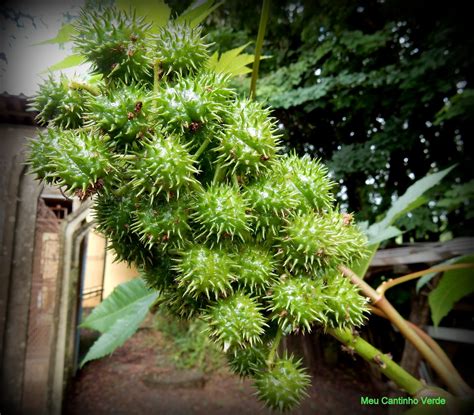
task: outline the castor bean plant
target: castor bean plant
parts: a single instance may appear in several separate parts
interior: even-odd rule
[[[366,239],[349,214],[340,212],[334,198],[335,186],[321,160],[283,153],[277,123],[268,107],[250,99],[239,97],[230,84],[230,76],[209,64],[209,45],[202,28],[182,19],[170,21],[156,31],[132,10],[128,12],[111,8],[84,10],[75,24],[74,46],[90,63],[91,81],[49,76],[32,103],[44,128],[30,145],[28,163],[37,178],[81,200],[92,198],[97,229],[107,238],[118,259],[136,265],[150,288],[159,292],[159,304],[169,312],[185,319],[203,318],[207,323],[209,337],[221,346],[228,358],[230,369],[241,376],[253,378],[259,398],[270,408],[289,411],[307,394],[310,377],[299,358],[279,350],[280,338],[291,333],[308,333],[315,329],[354,329],[364,324],[369,302],[338,268],[340,264],[349,265],[367,255]]]

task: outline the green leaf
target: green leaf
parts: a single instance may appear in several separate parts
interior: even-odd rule
[[[393,226],[389,226],[384,229],[383,229],[376,235],[371,236],[369,240],[369,245],[378,244],[383,241],[386,240],[391,239],[402,234],[403,232],[399,229]]]
[[[373,258],[381,242],[399,235],[400,231],[396,228],[392,226],[393,222],[402,215],[407,213],[411,210],[424,204],[427,199],[422,196],[425,192],[440,182],[456,165],[452,166],[435,174],[428,175],[419,180],[409,187],[403,195],[395,201],[387,212],[383,220],[373,224],[366,230],[366,234],[369,240],[369,256],[364,260],[359,261],[352,267],[354,271],[363,278],[368,269]]]
[[[215,0],[208,0],[201,4],[196,1],[181,14],[176,20],[178,23],[183,22],[187,22],[192,27],[199,25],[203,21],[218,7],[224,3],[220,2],[215,4]]]
[[[152,23],[152,32],[156,33],[159,28],[166,25],[171,15],[171,8],[162,0],[116,0],[117,7],[128,13],[131,10],[135,10],[137,16],[144,17],[148,22]]]
[[[217,51],[207,60],[207,67],[212,70],[221,73],[225,73],[234,76],[250,73],[252,70],[247,65],[253,63],[254,59],[254,54],[241,53],[250,43],[241,46],[222,53],[219,57]],[[262,56],[261,59],[269,58],[267,56]]]
[[[60,44],[65,43],[71,41],[72,35],[76,34],[76,30],[73,25],[69,23],[70,24],[64,24],[59,30],[57,34],[54,38],[49,39],[33,44],[33,46],[49,44]]]
[[[401,215],[407,212],[411,206],[417,206],[417,199],[422,196],[425,192],[439,183],[455,166],[454,164],[453,166],[436,173],[428,175],[419,180],[409,187],[405,193],[393,203],[391,207],[387,212],[385,218],[379,223],[381,228],[383,229],[390,225]]]
[[[110,354],[123,344],[129,338],[134,334],[146,316],[148,312],[149,307],[155,299],[151,295],[140,310],[130,314],[126,317],[118,319],[107,332],[101,335],[88,351],[86,355],[80,364],[81,368],[86,362],[103,357]]]
[[[461,263],[470,262],[470,260],[471,256],[467,255],[468,256],[461,256],[453,258],[450,259],[434,265],[437,266],[455,264]],[[422,276],[422,277],[417,280],[416,288],[416,292],[418,293],[422,287],[428,283],[437,273],[433,272],[435,273],[430,273]]]
[[[74,67],[79,65],[85,63],[86,60],[84,56],[78,54],[74,54],[68,56],[59,62],[58,63],[54,64],[41,73],[45,73],[49,71],[54,71],[61,70]]]
[[[444,317],[449,313],[456,302],[462,298],[474,292],[474,271],[471,267],[464,269],[457,269],[444,272],[444,273],[438,285],[428,296],[428,300],[431,311],[431,315],[434,325],[438,326],[443,317]],[[474,255],[471,255],[462,262],[464,263],[474,263]]]
[[[98,305],[80,326],[81,327],[93,329],[104,333],[109,330],[118,319],[126,317],[137,310],[141,310],[144,304],[148,303],[150,297],[153,296],[156,298],[156,293],[150,292],[142,279],[136,278],[119,285],[114,290],[111,295],[106,298],[102,303]]]
[[[99,338],[92,346],[80,364],[81,368],[87,362],[110,354],[132,336],[145,318],[151,306],[158,296],[159,292],[151,292],[147,289],[143,280],[138,278],[119,285],[106,300],[101,303],[81,326],[96,329],[104,333]]]
[[[356,274],[362,278],[363,278],[367,271],[377,251],[380,244],[381,243],[375,243],[377,244],[369,245],[368,248],[368,252],[367,257],[358,261],[353,264],[351,268]]]

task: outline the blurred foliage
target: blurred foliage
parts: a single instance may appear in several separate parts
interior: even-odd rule
[[[216,344],[211,342],[207,333],[205,333],[206,323],[200,319],[190,320],[179,319],[160,310],[155,315],[155,328],[163,334],[168,344],[167,350],[171,357],[173,364],[178,368],[195,368],[207,372],[215,371],[221,367],[225,366],[225,357]]]
[[[272,58],[262,61],[257,97],[273,106],[288,147],[296,148],[300,154],[309,153],[328,162],[336,180],[341,184],[340,203],[351,211],[358,212],[359,219],[374,221],[390,206],[392,199],[403,193],[417,179],[458,162],[458,167],[442,185],[431,191],[429,207],[419,208],[397,223],[405,232],[405,240],[435,239],[448,227],[454,236],[469,234],[472,216],[467,184],[472,178],[472,143],[468,138],[473,132],[472,111],[474,104],[472,85],[474,72],[473,38],[470,28],[472,18],[463,2],[428,4],[420,0],[370,0],[354,2],[348,0],[290,1],[272,2],[271,15],[263,53]],[[247,39],[255,39],[258,20],[255,2],[227,2],[207,19],[211,38],[231,49]],[[248,86],[242,81],[242,89]]]

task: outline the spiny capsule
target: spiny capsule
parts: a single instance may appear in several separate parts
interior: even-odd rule
[[[178,136],[172,135],[165,138],[158,134],[149,139],[144,139],[142,143],[142,149],[132,153],[135,157],[128,159],[130,167],[130,184],[137,192],[137,196],[145,192],[149,193],[152,202],[159,194],[164,194],[168,200],[174,195],[179,198],[181,190],[199,184],[194,175],[199,172],[195,166],[195,160],[187,150],[187,146],[183,144]]]
[[[319,160],[315,160],[307,155],[299,158],[296,154],[279,158],[272,168],[274,176],[285,179],[294,186],[301,194],[304,198],[299,208],[307,211],[312,209],[319,210],[326,210],[331,208],[334,202],[334,197],[331,191],[335,184],[330,180],[327,169]]]
[[[87,103],[88,110],[86,114],[87,121],[85,125],[92,126],[98,126],[104,131],[111,136],[116,148],[122,151],[130,146],[135,146],[140,143],[140,140],[152,130],[152,124],[148,118],[150,103],[150,95],[142,85],[135,84],[129,85],[120,84],[115,88],[109,88],[106,94],[95,96],[90,96]]]
[[[81,192],[79,196],[88,194],[91,190],[95,191],[103,187],[103,182],[111,171],[115,169],[113,165],[113,159],[108,155],[110,146],[107,137],[101,136],[98,131],[50,129],[45,134],[41,133],[37,144],[31,144],[28,162],[36,173],[47,181],[50,180],[59,186],[64,186],[69,193],[76,191]],[[48,145],[47,140],[52,140]]]
[[[307,394],[306,390],[310,384],[310,377],[301,366],[301,360],[297,360],[292,356],[285,356],[276,360],[271,368],[264,371],[258,372],[255,378],[255,385],[257,389],[257,396],[270,408],[281,411],[288,411],[298,404]]]
[[[324,295],[326,307],[326,315],[328,318],[328,324],[333,327],[349,328],[356,327],[363,325],[367,317],[365,315],[368,311],[368,299],[360,294],[359,289],[345,277],[335,271],[326,277],[326,287],[324,291]]]
[[[145,23],[144,18],[136,16],[134,12],[130,14],[110,8],[100,10],[94,11],[88,10],[82,12],[75,26],[77,33],[73,38],[76,48],[80,54],[86,57],[88,61],[92,63],[92,68],[94,73],[102,74],[105,78],[123,81],[127,84],[135,81],[152,80],[152,65],[151,58],[148,53],[148,31],[152,25]]]
[[[194,125],[200,128],[209,124],[220,123],[223,117],[228,111],[229,100],[234,97],[234,92],[227,86],[228,78],[223,75],[214,73],[204,72],[198,74],[194,77],[178,77],[175,82],[169,82],[163,85],[158,94],[154,97],[155,117],[156,122],[160,123],[167,130],[183,132],[188,131]]]
[[[156,47],[153,51],[155,59],[159,62],[165,75],[169,75],[173,72],[184,74],[198,70],[204,63],[208,56],[207,48],[211,45],[205,44],[205,39],[202,35],[202,28],[198,26],[192,27],[186,22],[181,23],[171,20],[168,24],[160,28],[155,39]]]
[[[140,275],[149,287],[156,290],[162,291],[174,285],[174,279],[176,275],[172,268],[173,264],[171,258],[168,254],[164,253],[161,255],[155,255],[153,258],[153,264],[145,264],[140,270]]]
[[[253,345],[262,342],[260,337],[264,332],[264,327],[266,327],[265,319],[261,313],[261,308],[255,300],[248,295],[240,292],[236,292],[227,298],[217,300],[216,304],[211,306],[206,313],[205,318],[209,325],[209,335],[222,346],[224,351]]]
[[[262,107],[259,103],[248,100],[242,100],[235,103],[229,116],[225,127],[219,136],[220,145],[216,149],[219,154],[219,159],[224,166],[229,166],[233,173],[240,173],[245,175],[258,173],[268,168],[273,160],[278,149],[278,137],[275,122],[269,115],[269,110]]]
[[[204,236],[208,239],[219,242],[227,238],[233,239],[237,237],[243,241],[245,236],[249,230],[248,222],[250,218],[247,212],[248,208],[247,202],[237,187],[224,184],[210,185],[204,192],[197,193],[194,206],[193,220],[200,225],[200,236]]]
[[[296,267],[313,273],[328,267],[334,267],[342,263],[348,264],[365,256],[367,248],[366,238],[355,226],[345,224],[344,215],[335,211],[331,211],[323,214],[319,214],[315,212],[300,213],[290,218],[280,239],[280,252],[284,257],[284,264],[292,269]]]
[[[235,253],[235,260],[238,266],[236,273],[238,285],[252,293],[261,293],[275,280],[275,270],[276,262],[271,252],[262,247],[249,245],[245,245]]]
[[[220,296],[225,296],[232,292],[231,282],[235,280],[235,275],[234,273],[236,265],[231,255],[225,250],[215,248],[211,249],[201,245],[193,245],[182,251],[177,263],[174,268],[178,273],[176,279],[178,286],[184,289],[184,295],[196,298],[204,296],[209,299],[212,297],[216,299]]]
[[[165,250],[169,248],[182,248],[186,241],[188,240],[191,229],[189,223],[189,209],[185,200],[181,199],[179,201],[175,199],[169,202],[163,201],[156,201],[150,205],[148,200],[142,201],[138,204],[134,213],[135,218],[131,227],[131,230],[137,233],[144,244],[149,247],[156,246],[160,249]]]
[[[261,235],[263,240],[278,236],[281,228],[284,223],[284,219],[293,212],[301,203],[301,196],[293,184],[288,182],[280,177],[276,177],[272,173],[259,178],[258,180],[245,187],[244,194],[248,200],[253,213],[252,223],[258,235]]]
[[[310,332],[313,324],[318,323],[325,324],[327,320],[325,313],[326,307],[324,293],[324,286],[322,280],[315,280],[302,276],[295,278],[286,278],[276,284],[272,288],[272,294],[267,297],[270,304],[269,309],[272,313],[272,319],[277,320],[279,325],[283,330],[288,331],[298,330]]]
[[[269,353],[269,348],[264,344],[254,344],[254,345],[241,348],[235,348],[228,351],[226,355],[227,357],[229,366],[232,371],[242,377],[245,377],[254,375],[259,371],[264,369],[266,364],[266,359]]]
[[[63,129],[72,129],[81,127],[83,124],[83,117],[86,105],[86,101],[90,94],[89,92],[79,89],[75,89],[70,86],[70,80],[63,75],[56,80],[51,73],[48,78],[40,85],[39,90],[32,102],[31,108],[39,112],[36,118],[40,124],[47,124],[54,125]]]

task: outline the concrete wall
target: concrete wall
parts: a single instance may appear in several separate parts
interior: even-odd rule
[[[34,137],[36,128],[32,127],[0,124],[0,241],[1,245],[0,254],[0,406],[5,413],[20,413],[22,401],[28,326],[28,315],[30,300],[37,203],[42,187],[30,176],[25,174],[24,157],[23,150],[26,137]]]

